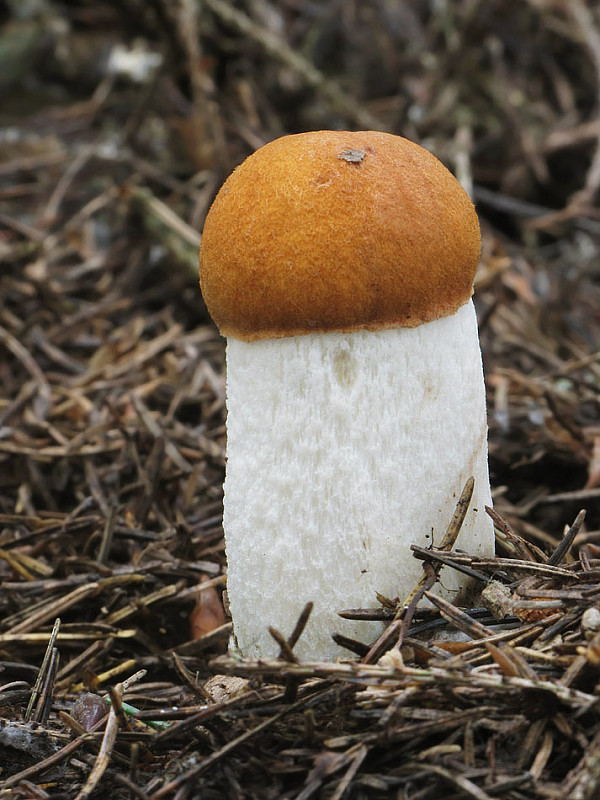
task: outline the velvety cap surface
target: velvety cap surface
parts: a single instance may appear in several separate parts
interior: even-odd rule
[[[322,331],[375,330],[396,327],[412,327],[456,312],[470,297],[480,251],[478,218],[468,197],[454,176],[427,150],[401,137],[373,131],[359,132],[320,131],[287,136],[268,143],[246,159],[223,184],[207,216],[200,251],[200,280],[205,302],[221,334],[247,340],[291,336]]]

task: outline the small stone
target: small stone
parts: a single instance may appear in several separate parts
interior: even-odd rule
[[[234,676],[215,675],[206,682],[203,687],[205,693],[216,703],[222,703],[232,699],[248,691],[249,680]]]
[[[88,692],[78,698],[75,703],[72,710],[72,717],[88,732],[94,725],[108,714],[109,708],[108,702],[101,696]]]
[[[492,580],[481,592],[481,603],[493,614],[496,619],[501,620],[513,612],[513,603],[510,591],[506,586],[497,581]]]
[[[583,613],[581,620],[581,626],[586,636],[594,636],[600,629],[600,609],[594,606],[592,606]]]

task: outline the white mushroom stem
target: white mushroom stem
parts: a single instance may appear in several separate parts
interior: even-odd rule
[[[266,629],[270,624],[289,636],[306,601],[314,601],[314,612],[295,650],[299,657],[330,659],[350,655],[331,641],[332,631],[371,642],[380,632],[379,623],[346,621],[336,614],[346,607],[377,607],[376,592],[403,599],[421,575],[423,565],[411,555],[410,544],[440,543],[468,476],[475,476],[474,494],[456,546],[475,555],[493,555],[493,527],[483,508],[491,503],[487,461],[487,432],[483,375],[474,307],[471,301],[454,315],[418,327],[368,332],[315,334],[250,342],[227,340],[228,438],[224,520],[228,565],[228,593],[238,647],[244,656],[252,658],[277,654],[278,648]],[[444,569],[440,591],[453,598],[465,583],[459,573]]]

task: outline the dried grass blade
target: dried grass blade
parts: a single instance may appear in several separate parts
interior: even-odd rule
[[[345,793],[359,769],[361,765],[368,753],[368,747],[365,745],[360,745],[349,766],[339,783],[335,791],[331,796],[330,800],[342,800]]]
[[[548,564],[553,565],[558,565],[566,555],[571,547],[582,525],[586,515],[586,511],[582,508],[579,512],[572,526],[568,529],[559,545],[549,558],[548,560]]]
[[[42,692],[42,688],[44,684],[48,670],[52,660],[52,656],[61,623],[60,618],[57,618],[53,627],[35,685],[32,691],[28,705],[25,713],[24,720],[27,723],[31,721],[34,709]]]

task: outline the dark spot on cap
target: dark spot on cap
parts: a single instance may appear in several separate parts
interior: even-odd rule
[[[348,162],[357,164],[362,162],[366,154],[365,150],[355,149],[347,149],[342,152],[339,156],[340,159]]]

